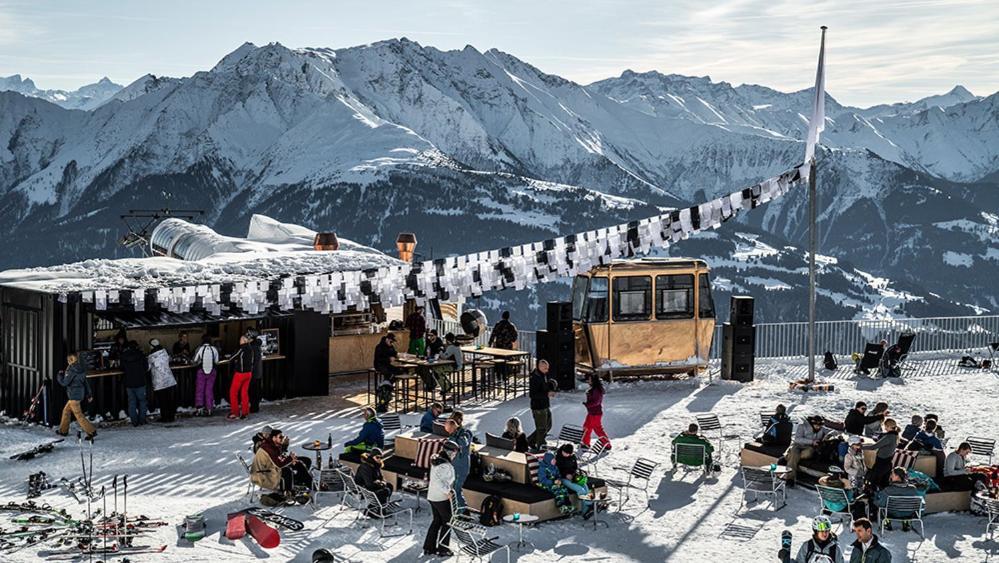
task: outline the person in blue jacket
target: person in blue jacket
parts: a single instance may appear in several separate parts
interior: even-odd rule
[[[436,420],[443,412],[444,408],[442,404],[434,401],[422,416],[420,424],[420,429],[422,432],[431,433],[433,432],[433,424]]]
[[[449,436],[448,440],[458,445],[458,451],[452,463],[455,474],[454,489],[457,506],[459,510],[464,509],[466,504],[462,491],[463,485],[469,474],[471,462],[471,448],[474,438],[472,432],[463,427],[463,413],[459,410],[454,410],[445,423],[445,429]]]
[[[67,356],[67,369],[56,377],[56,382],[66,389],[68,399],[63,409],[58,434],[66,436],[69,430],[71,419],[75,418],[81,428],[86,434],[88,440],[92,440],[97,434],[96,430],[84,414],[80,403],[84,401],[93,401],[93,395],[86,374],[86,369],[78,354],[72,353]]]
[[[349,441],[344,444],[344,453],[348,453],[356,451],[367,451],[373,448],[384,448],[384,430],[381,422],[377,417],[375,411],[370,407],[364,407],[362,411],[365,421],[357,438]]]
[[[575,508],[568,489],[561,483],[562,476],[557,466],[556,453],[552,451],[548,451],[544,455],[539,464],[538,471],[538,485],[553,495],[557,507],[563,515],[569,515],[573,513]]]

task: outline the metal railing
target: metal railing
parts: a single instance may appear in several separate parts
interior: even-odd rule
[[[999,341],[999,315],[991,316],[957,317],[936,317],[911,319],[821,321],[816,323],[816,353],[820,355],[828,350],[840,356],[863,351],[866,343],[885,340],[894,344],[902,333],[911,332],[916,333],[911,352],[963,352],[969,350],[981,351],[991,343]],[[777,358],[782,357],[804,357],[807,353],[808,322],[791,322],[787,323],[764,323],[756,325],[755,352],[757,357]],[[716,329],[711,352],[711,359],[721,358],[722,328],[719,324]]]
[[[532,359],[536,357],[537,353],[536,346],[536,331],[518,330],[518,349],[529,352]],[[449,332],[459,335],[465,334],[459,322],[446,320],[431,319],[431,328],[438,330],[438,334],[442,337]],[[487,328],[486,331],[474,339],[474,344],[483,346],[487,346],[491,333],[492,328]]]
[[[828,350],[839,356],[863,351],[866,343],[886,340],[891,343],[897,342],[899,335],[905,332],[916,333],[911,352],[963,352],[969,350],[984,350],[991,342],[999,342],[999,315],[992,316],[938,317],[910,319],[820,321],[816,323],[816,352],[820,355]],[[760,358],[804,357],[807,353],[808,322],[790,322],[786,323],[763,323],[756,325],[755,354]],[[532,357],[536,357],[536,332],[519,330],[519,349],[531,352]],[[460,324],[454,321],[434,320],[432,324],[442,336],[448,332],[463,334]],[[711,359],[721,359],[723,328],[720,324],[716,326],[710,354]],[[475,343],[485,346],[488,342],[491,328],[475,339]]]

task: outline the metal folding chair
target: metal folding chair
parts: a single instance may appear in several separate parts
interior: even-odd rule
[[[918,522],[920,527],[919,533],[921,537],[925,537],[922,517],[925,506],[925,502],[923,498],[918,496],[904,497],[889,496],[886,500],[885,506],[878,509],[878,515],[881,523],[880,528],[883,535],[886,521],[890,519],[895,519],[912,522]],[[892,513],[902,513],[910,515],[904,518],[893,518],[888,515]]]

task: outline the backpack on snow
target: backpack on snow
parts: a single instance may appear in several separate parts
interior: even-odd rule
[[[480,509],[480,524],[487,526],[495,526],[501,524],[503,515],[502,506],[502,498],[497,495],[489,495],[482,503]]]
[[[836,370],[838,367],[834,357],[831,351],[826,351],[824,355],[824,365],[825,369],[830,370]]]
[[[958,363],[958,367],[973,368],[981,368],[980,364],[974,358],[970,356],[963,356]]]

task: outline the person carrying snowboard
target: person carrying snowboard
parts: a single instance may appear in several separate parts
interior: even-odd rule
[[[844,563],[842,551],[838,543],[838,538],[832,531],[832,523],[829,517],[824,515],[818,515],[813,520],[812,527],[813,533],[811,538],[800,547],[794,563]]]
[[[68,435],[71,418],[75,418],[80,427],[86,434],[88,440],[92,440],[97,433],[95,428],[86,417],[81,408],[81,402],[85,400],[92,403],[93,397],[86,374],[86,369],[77,354],[72,353],[67,356],[67,369],[57,377],[57,382],[66,389],[68,399],[63,409],[58,434],[62,436]]]

